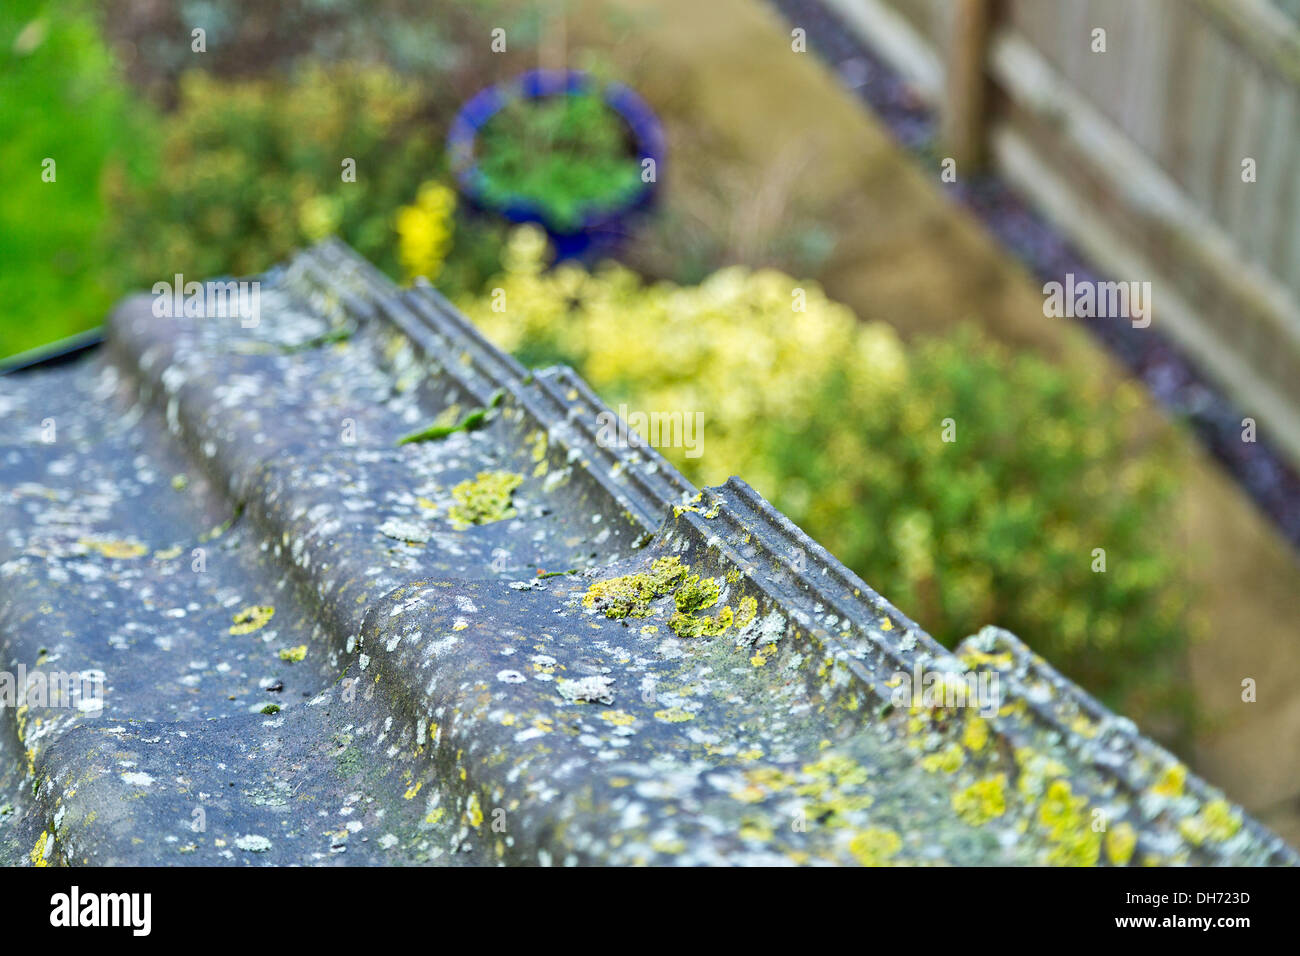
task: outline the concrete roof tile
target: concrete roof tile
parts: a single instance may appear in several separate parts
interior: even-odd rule
[[[148,295],[125,301],[110,319],[105,346],[69,364],[0,377],[0,651],[7,672],[83,678],[0,710],[0,862],[109,864],[398,863],[1297,863],[1295,853],[1140,733],[1062,677],[1012,635],[990,627],[947,651],[737,479],[699,492],[639,439],[617,448],[599,441],[600,399],[568,368],[529,373],[494,347],[429,286],[400,291],[343,245],[330,241],[259,277],[260,322],[245,329],[237,318],[158,317]],[[102,687],[102,712],[86,703]]]

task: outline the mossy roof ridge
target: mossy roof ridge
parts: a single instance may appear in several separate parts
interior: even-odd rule
[[[491,345],[431,287],[400,291],[342,244],[330,241],[261,276],[261,321],[157,317],[147,296],[124,301],[109,320],[106,347],[69,365],[0,378],[0,645],[5,667],[91,673],[105,689],[103,715],[42,701],[0,712],[0,861],[36,863],[1295,863],[1289,848],[1003,631],[987,628],[949,653],[737,479],[699,493],[643,442],[610,448],[598,441],[599,398],[568,368],[530,374]],[[990,700],[955,702],[960,687],[999,690]],[[934,676],[940,695],[926,700],[919,682]],[[915,680],[917,699],[898,697]]]

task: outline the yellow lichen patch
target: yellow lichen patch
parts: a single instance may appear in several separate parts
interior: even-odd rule
[[[993,777],[978,781],[965,789],[954,794],[952,798],[953,809],[963,821],[972,826],[982,825],[995,818],[1002,816],[1006,809],[1006,799],[1005,794],[1006,774],[998,774]]]
[[[960,648],[959,655],[964,663],[974,668],[988,667],[1001,670],[1010,669],[1014,661],[1012,652],[987,653],[970,646]]]
[[[626,726],[634,723],[636,719],[633,715],[621,710],[607,710],[602,712],[598,715],[600,718],[617,726]]]
[[[422,787],[422,781],[418,781],[405,791],[404,795],[404,799],[409,800],[413,799],[419,792]]]
[[[80,539],[79,544],[104,556],[111,559],[132,559],[140,557],[148,552],[148,548],[140,542],[120,539],[88,539]]]
[[[880,828],[872,828],[858,832],[849,843],[849,851],[861,865],[868,866],[886,865],[898,852],[902,845],[901,838],[892,830]]]
[[[679,637],[690,638],[720,635],[730,627],[734,620],[734,613],[729,606],[724,606],[716,617],[699,616],[693,613],[677,612],[670,617],[668,625]]]
[[[602,611],[609,618],[648,617],[652,612],[651,601],[672,594],[676,611],[666,623],[678,637],[689,638],[720,635],[735,623],[735,614],[731,607],[724,607],[714,618],[697,613],[717,604],[721,593],[720,580],[691,573],[675,555],[658,559],[652,563],[649,573],[632,573],[592,583],[582,600],[584,608]],[[742,613],[748,615],[746,624],[757,610],[756,600],[741,601]]]
[[[739,829],[739,839],[767,843],[773,838],[774,832],[771,824],[761,818],[744,818]]]
[[[794,785],[796,779],[786,772],[774,767],[760,767],[745,771],[746,786],[731,792],[733,799],[746,803],[757,803],[773,793],[784,790]]]
[[[1015,758],[1021,772],[1017,781],[1017,789],[1024,798],[1031,801],[1036,801],[1042,796],[1050,779],[1065,776],[1069,771],[1059,760],[1039,753],[1028,747],[1016,749]]]
[[[548,449],[548,434],[544,431],[538,430],[527,440],[531,446],[531,457],[535,465],[532,473],[534,477],[541,477],[547,474],[548,466],[546,458]]]
[[[964,755],[961,747],[955,744],[951,744],[938,753],[927,756],[922,762],[923,768],[930,773],[942,772],[951,774],[959,770],[964,765]]]
[[[1152,788],[1152,792],[1160,796],[1175,798],[1183,795],[1186,778],[1186,767],[1181,764],[1175,764],[1166,769],[1159,780]]]
[[[49,865],[46,856],[48,844],[51,842],[49,832],[43,830],[29,854],[29,858],[33,866],[38,867],[46,867]]]
[[[676,556],[661,557],[653,562],[649,573],[635,573],[593,582],[581,601],[585,608],[602,610],[607,618],[646,617],[651,613],[650,602],[672,592],[687,574],[687,569]]]
[[[477,829],[483,823],[483,813],[477,793],[471,793],[466,802],[466,807],[464,815],[464,820],[471,826]]]
[[[182,547],[175,546],[171,548],[159,550],[154,553],[153,558],[160,560],[170,560],[179,556],[182,552]]]
[[[1090,739],[1095,737],[1099,731],[1099,726],[1085,715],[1079,714],[1074,717],[1070,725],[1072,730],[1079,735]]]
[[[1206,804],[1198,815],[1182,820],[1179,825],[1179,831],[1188,842],[1198,846],[1206,842],[1221,842],[1230,838],[1238,832],[1242,822],[1240,817],[1225,800],[1217,800]]]
[[[987,721],[977,716],[971,716],[967,723],[963,735],[963,744],[968,750],[977,753],[983,750],[989,740],[989,729]]]
[[[495,470],[479,472],[475,479],[463,481],[452,488],[452,495],[456,502],[449,510],[449,517],[456,530],[463,530],[473,525],[483,525],[513,517],[517,514],[512,499],[512,493],[524,480],[522,476],[511,472]]]
[[[654,716],[659,720],[670,723],[676,723],[688,721],[694,719],[694,714],[679,707],[666,708],[655,712]]]
[[[554,727],[552,719],[547,717],[537,717],[532,722],[531,726],[542,733],[547,734],[554,731]]]
[[[1107,833],[1104,841],[1107,855],[1112,864],[1119,866],[1126,866],[1131,859],[1137,843],[1137,837],[1135,829],[1126,822],[1120,822],[1110,829]]]
[[[1047,829],[1047,835],[1052,844],[1048,861],[1058,865],[1096,865],[1100,856],[1101,834],[1091,829],[1086,797],[1074,795],[1068,781],[1059,778],[1050,784],[1038,814],[1039,823]]]
[[[233,623],[228,632],[233,635],[245,635],[259,630],[265,626],[273,616],[275,612],[275,607],[267,605],[254,605],[243,608],[232,616]]]
[[[868,810],[875,799],[862,790],[869,778],[868,770],[850,757],[840,754],[831,754],[801,767],[801,782],[794,792],[808,800],[803,809],[808,817],[829,829],[838,829],[853,825],[853,816]]]
[[[685,577],[676,591],[674,598],[676,609],[683,614],[693,614],[716,604],[722,590],[716,579],[706,577],[702,579],[699,575],[693,574]]]
[[[720,512],[721,502],[717,502],[707,511],[697,506],[691,505],[678,505],[673,508],[674,517],[679,517],[685,513],[691,513],[698,514],[707,519],[715,519]]]
[[[735,615],[735,626],[742,630],[748,626],[755,618],[757,614],[757,601],[753,596],[746,595],[742,596],[738,604],[738,610]]]
[[[303,644],[292,648],[282,649],[279,653],[279,657],[282,661],[291,662],[300,662],[305,659],[307,652],[307,645]]]

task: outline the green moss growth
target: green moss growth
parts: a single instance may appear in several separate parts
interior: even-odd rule
[[[487,422],[491,410],[499,406],[504,397],[504,390],[499,389],[493,395],[487,406],[473,409],[465,414],[458,422],[450,423],[439,421],[427,427],[405,435],[398,440],[397,445],[441,439],[458,432],[467,432],[477,429]]]

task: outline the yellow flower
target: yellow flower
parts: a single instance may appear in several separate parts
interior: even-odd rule
[[[437,277],[450,250],[456,198],[452,189],[442,183],[431,181],[421,185],[415,204],[402,207],[397,213],[396,224],[399,257],[408,278],[423,276],[432,279]]]

